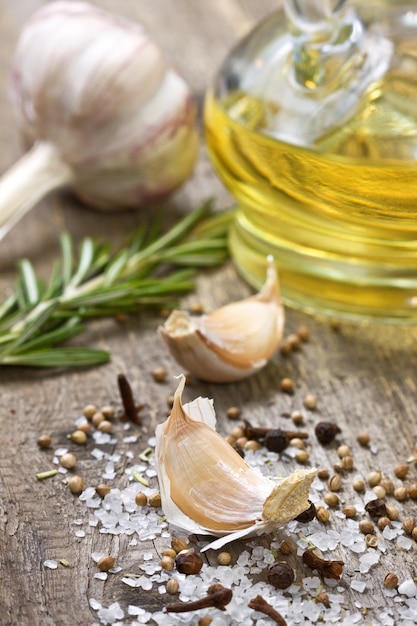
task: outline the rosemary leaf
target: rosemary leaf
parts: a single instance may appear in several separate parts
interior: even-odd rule
[[[0,305],[0,365],[15,365],[37,367],[84,367],[106,362],[111,357],[106,351],[83,348],[59,347],[64,343],[83,331],[82,319],[117,316],[122,313],[132,313],[158,306],[172,307],[181,295],[193,289],[196,269],[221,264],[228,257],[227,236],[233,212],[213,213],[213,202],[209,200],[177,222],[171,229],[161,235],[161,217],[155,218],[148,227],[141,225],[125,244],[114,249],[109,242],[102,243],[90,238],[83,239],[77,253],[70,235],[64,232],[61,238],[61,260],[54,263],[50,278],[46,285],[38,279],[30,260],[24,259],[19,262],[19,271],[14,293]]]

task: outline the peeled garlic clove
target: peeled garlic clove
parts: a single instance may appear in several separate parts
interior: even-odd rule
[[[32,150],[0,182],[0,236],[42,197],[51,190],[63,186],[71,187],[83,200],[98,208],[107,209],[138,206],[141,202],[165,196],[182,184],[192,171],[198,152],[198,136],[196,128],[196,107],[188,85],[167,63],[160,50],[140,25],[122,17],[107,12],[85,2],[59,0],[47,4],[38,10],[25,25],[18,40],[12,64],[10,93],[18,128]]]
[[[156,467],[164,514],[169,522],[193,533],[215,535],[221,537],[230,536],[215,544],[220,546],[239,537],[266,532],[289,521],[309,507],[308,495],[311,484],[316,474],[316,470],[299,470],[278,484],[260,473],[256,468],[252,468],[211,426],[215,417],[212,402],[201,397],[188,405],[182,406],[181,399],[186,377],[182,376],[176,392],[172,411],[168,419],[156,428]]]
[[[272,257],[268,257],[267,277],[264,286],[258,294],[237,302],[225,306],[207,315],[193,316],[184,311],[173,311],[159,331],[176,361],[189,372],[201,379],[213,382],[228,382],[244,379],[265,366],[278,347],[283,334],[284,322],[284,310],[281,302],[277,274]]]

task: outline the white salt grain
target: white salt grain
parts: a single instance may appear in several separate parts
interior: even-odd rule
[[[401,535],[397,537],[397,541],[396,543],[398,547],[406,550],[410,550],[413,544],[413,542],[410,537],[406,537],[406,536]]]
[[[361,593],[362,593],[365,591],[366,587],[367,586],[365,581],[354,579],[351,582],[351,587],[352,589]]]
[[[407,579],[402,583],[400,584],[398,588],[398,592],[405,595],[410,598],[412,597],[416,597],[417,595],[417,587],[415,583],[412,579]]]
[[[48,559],[43,562],[43,564],[44,566],[50,569],[57,569],[58,565],[58,562],[54,560],[50,559]]]
[[[81,530],[77,530],[74,534],[77,538],[84,538],[86,534],[85,531]]]
[[[108,576],[107,572],[98,572],[94,574],[94,578],[96,579],[103,580],[103,581],[107,580]]]

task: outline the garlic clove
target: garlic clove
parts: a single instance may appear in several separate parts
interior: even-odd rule
[[[199,378],[213,382],[227,382],[240,380],[246,378],[265,366],[276,350],[283,335],[284,323],[284,310],[281,302],[276,268],[272,257],[268,257],[267,277],[264,286],[258,294],[237,302],[229,304],[207,315],[193,316],[184,311],[173,311],[159,331],[175,360],[188,371]]]
[[[308,496],[309,489],[316,474],[316,470],[299,470],[278,484],[265,476],[256,468],[252,468],[213,428],[214,411],[212,402],[202,397],[183,407],[181,400],[186,378],[182,376],[175,395],[173,408],[168,419],[156,428],[156,466],[164,514],[169,522],[192,533],[216,535],[220,537],[229,536],[222,544],[243,536],[265,532],[284,524],[309,507]]]

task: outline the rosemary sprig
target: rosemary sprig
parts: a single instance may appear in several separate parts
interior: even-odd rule
[[[148,228],[141,226],[124,247],[114,250],[109,243],[101,243],[90,238],[83,240],[76,255],[70,234],[64,233],[61,237],[61,258],[54,266],[47,284],[38,278],[30,261],[25,258],[18,263],[18,276],[14,292],[0,307],[0,365],[21,365],[37,367],[70,367],[95,365],[108,361],[111,355],[104,350],[59,346],[84,330],[83,320],[135,312],[147,307],[170,305],[180,296],[193,288],[196,268],[218,265],[227,258],[227,233],[233,212],[213,213],[212,202],[208,201],[182,219],[167,232],[162,235],[159,220],[154,220]]]

